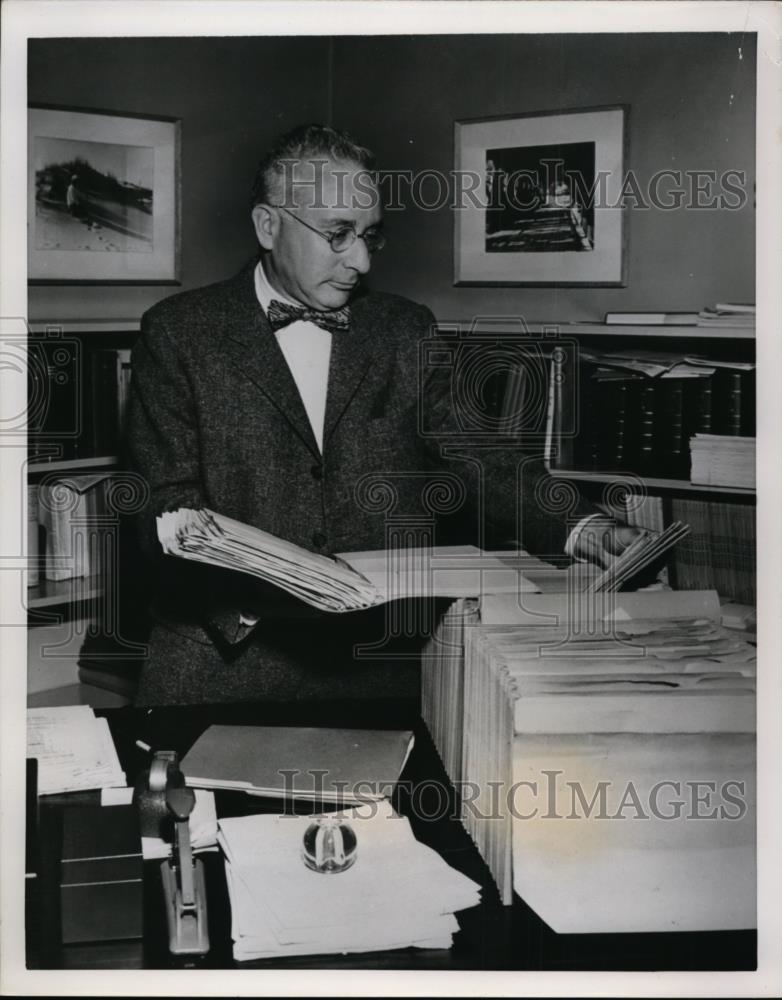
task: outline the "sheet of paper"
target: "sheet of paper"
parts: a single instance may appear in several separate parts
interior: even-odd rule
[[[71,791],[125,785],[126,779],[119,762],[107,722],[104,718],[96,718],[90,706],[69,706],[56,708],[27,709],[27,756],[38,758],[38,793],[42,795]]]

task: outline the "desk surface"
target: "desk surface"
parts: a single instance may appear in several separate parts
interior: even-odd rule
[[[448,863],[482,885],[482,905],[457,913],[460,929],[450,950],[408,950],[235,963],[231,955],[230,914],[221,855],[206,855],[211,953],[193,962],[172,959],[166,951],[157,862],[145,864],[145,940],[56,947],[56,913],[47,902],[49,878],[42,877],[40,911],[28,908],[28,965],[32,968],[106,969],[169,968],[190,965],[202,968],[258,967],[300,969],[318,968],[424,970],[748,970],[756,967],[756,932],[750,931],[629,934],[556,934],[517,896],[512,907],[502,906],[489,872],[460,822],[458,800],[413,704],[396,702],[356,703],[334,702],[330,704],[247,705],[145,710],[126,708],[100,711],[109,721],[119,755],[130,782],[148,765],[149,757],[135,745],[138,738],[157,749],[175,749],[183,755],[208,724],[275,724],[416,729],[416,743],[393,804],[410,818],[416,838],[439,851]],[[72,796],[54,796],[41,799],[39,838],[42,873],[53,871],[52,818]],[[279,803],[233,792],[216,793],[218,817],[281,809]],[[98,793],[78,793],[82,798],[96,800]]]

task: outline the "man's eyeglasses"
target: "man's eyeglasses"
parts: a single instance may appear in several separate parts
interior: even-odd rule
[[[386,245],[386,236],[381,230],[369,229],[363,234],[359,234],[350,226],[344,226],[329,234],[323,232],[307,223],[298,216],[283,206],[276,206],[304,226],[317,234],[327,241],[334,253],[342,253],[346,251],[359,239],[363,239],[370,255],[381,249]]]

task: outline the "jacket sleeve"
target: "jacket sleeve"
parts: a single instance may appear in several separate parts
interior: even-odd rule
[[[485,407],[481,394],[492,372],[506,371],[508,362],[496,350],[491,338],[442,338],[433,317],[429,311],[428,348],[418,352],[424,369],[420,374],[422,417],[430,450],[447,467],[465,469],[465,479],[470,480],[473,506],[477,504],[482,521],[482,538],[491,545],[518,545],[529,552],[554,560],[563,559],[570,532],[585,515],[596,513],[596,508],[569,483],[550,475],[545,464],[545,420],[536,419],[523,406],[518,428],[510,428]],[[546,377],[544,391],[537,404],[546,408],[548,381]],[[425,359],[434,355],[447,363],[428,366]],[[544,358],[540,359],[542,370],[548,370]]]
[[[140,544],[149,562],[157,592],[165,597],[164,606],[177,620],[202,626],[216,642],[231,645],[241,641],[252,629],[240,623],[240,609],[250,603],[252,581],[238,573],[163,555],[157,538],[156,517],[163,512],[183,507],[195,509],[208,506],[199,473],[201,459],[196,408],[185,364],[160,307],[155,307],[142,317],[141,335],[132,353],[132,370],[127,425],[127,447],[130,464],[146,485],[147,499],[138,521]]]

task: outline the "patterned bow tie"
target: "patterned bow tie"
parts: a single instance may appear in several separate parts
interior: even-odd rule
[[[294,322],[301,320],[312,322],[331,333],[345,332],[350,326],[350,309],[346,306],[336,310],[322,311],[295,306],[276,300],[271,300],[267,312],[267,317],[273,331],[280,329]]]

